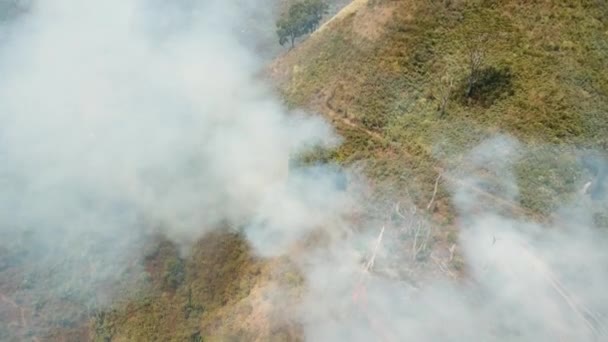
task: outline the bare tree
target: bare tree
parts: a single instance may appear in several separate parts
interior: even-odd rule
[[[413,261],[417,260],[420,254],[427,251],[429,239],[432,232],[432,228],[425,220],[423,214],[418,214],[416,206],[413,207],[410,213],[407,216],[400,212],[400,203],[397,203],[395,207],[395,213],[405,221],[402,230],[404,233],[409,235],[413,238],[411,255]],[[432,202],[428,204],[432,207]]]
[[[485,62],[487,50],[488,40],[488,34],[483,34],[473,38],[467,42],[468,57],[469,67],[469,75],[467,85],[466,97],[472,97],[474,87],[479,80],[480,79],[481,71]]]
[[[439,182],[442,176],[442,174],[439,174],[436,179],[433,192],[432,197],[426,208],[428,210],[426,211],[431,211],[433,209],[433,205],[437,194]]]
[[[431,234],[431,227],[426,224],[420,219],[417,224],[417,227],[414,233],[414,240],[412,246],[412,260],[417,260],[421,252],[425,252],[427,248],[428,241]]]
[[[453,80],[450,75],[447,75],[442,78],[440,85],[439,92],[439,96],[440,104],[438,109],[441,117],[445,116],[450,97],[451,97],[453,88]]]
[[[377,239],[371,256],[369,260],[365,265],[363,271],[367,273],[371,271],[374,265],[376,256],[379,248],[381,244],[383,236],[385,229],[385,227],[383,226],[379,235]]]

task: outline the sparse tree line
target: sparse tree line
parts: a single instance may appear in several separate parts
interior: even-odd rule
[[[287,12],[277,21],[277,33],[279,40],[279,44],[282,46],[289,42],[292,49],[295,44],[295,40],[299,37],[313,32],[318,28],[322,18],[327,12],[329,7],[323,0],[302,0],[304,1],[299,1],[290,6]]]

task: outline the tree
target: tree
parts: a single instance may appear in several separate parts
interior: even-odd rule
[[[328,5],[321,0],[304,0],[306,1],[294,3],[283,17],[278,20],[277,25],[277,34],[279,38],[279,44],[283,45],[290,41],[291,48],[294,47],[296,39],[302,35],[314,32],[318,27],[323,15],[328,11]]]
[[[172,256],[165,260],[164,267],[163,279],[165,288],[169,289],[174,290],[184,281],[185,277],[185,266],[183,260],[176,256]]]
[[[304,7],[307,15],[306,28],[307,33],[311,33],[315,31],[319,26],[320,22],[323,17],[327,12],[329,7],[326,3],[321,0],[304,0]]]
[[[447,73],[440,81],[439,93],[439,97],[440,103],[438,108],[440,115],[440,117],[444,117],[446,113],[448,103],[452,94],[453,86],[453,81],[452,77]]]
[[[481,71],[485,62],[488,41],[488,37],[485,33],[481,35],[473,38],[467,42],[467,46],[469,62],[469,75],[467,84],[466,97],[470,98],[473,94],[474,87],[479,80],[481,75]]]

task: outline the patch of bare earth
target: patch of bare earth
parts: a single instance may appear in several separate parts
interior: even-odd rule
[[[405,10],[412,14],[414,11],[413,4],[410,12],[407,7],[399,6],[394,2],[390,2],[385,5],[368,5],[366,10],[360,10],[356,12],[353,21],[353,32],[362,37],[374,41],[381,37],[384,32],[384,29],[393,16],[394,12],[399,8],[399,10]]]

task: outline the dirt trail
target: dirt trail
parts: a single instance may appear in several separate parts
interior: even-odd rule
[[[438,166],[434,166],[433,169],[437,174],[441,174],[443,179],[454,185],[471,192],[503,207],[508,209],[514,213],[534,217],[538,216],[529,210],[524,208],[517,204],[489,192],[479,187],[452,176],[447,173],[445,168]],[[362,132],[374,139],[380,142],[388,144],[392,148],[398,150],[403,155],[410,159],[414,159],[414,156],[409,153],[402,144],[388,140],[379,133],[368,129],[354,122],[348,118],[336,112],[331,106],[326,99],[321,104],[320,112],[335,122]]]

